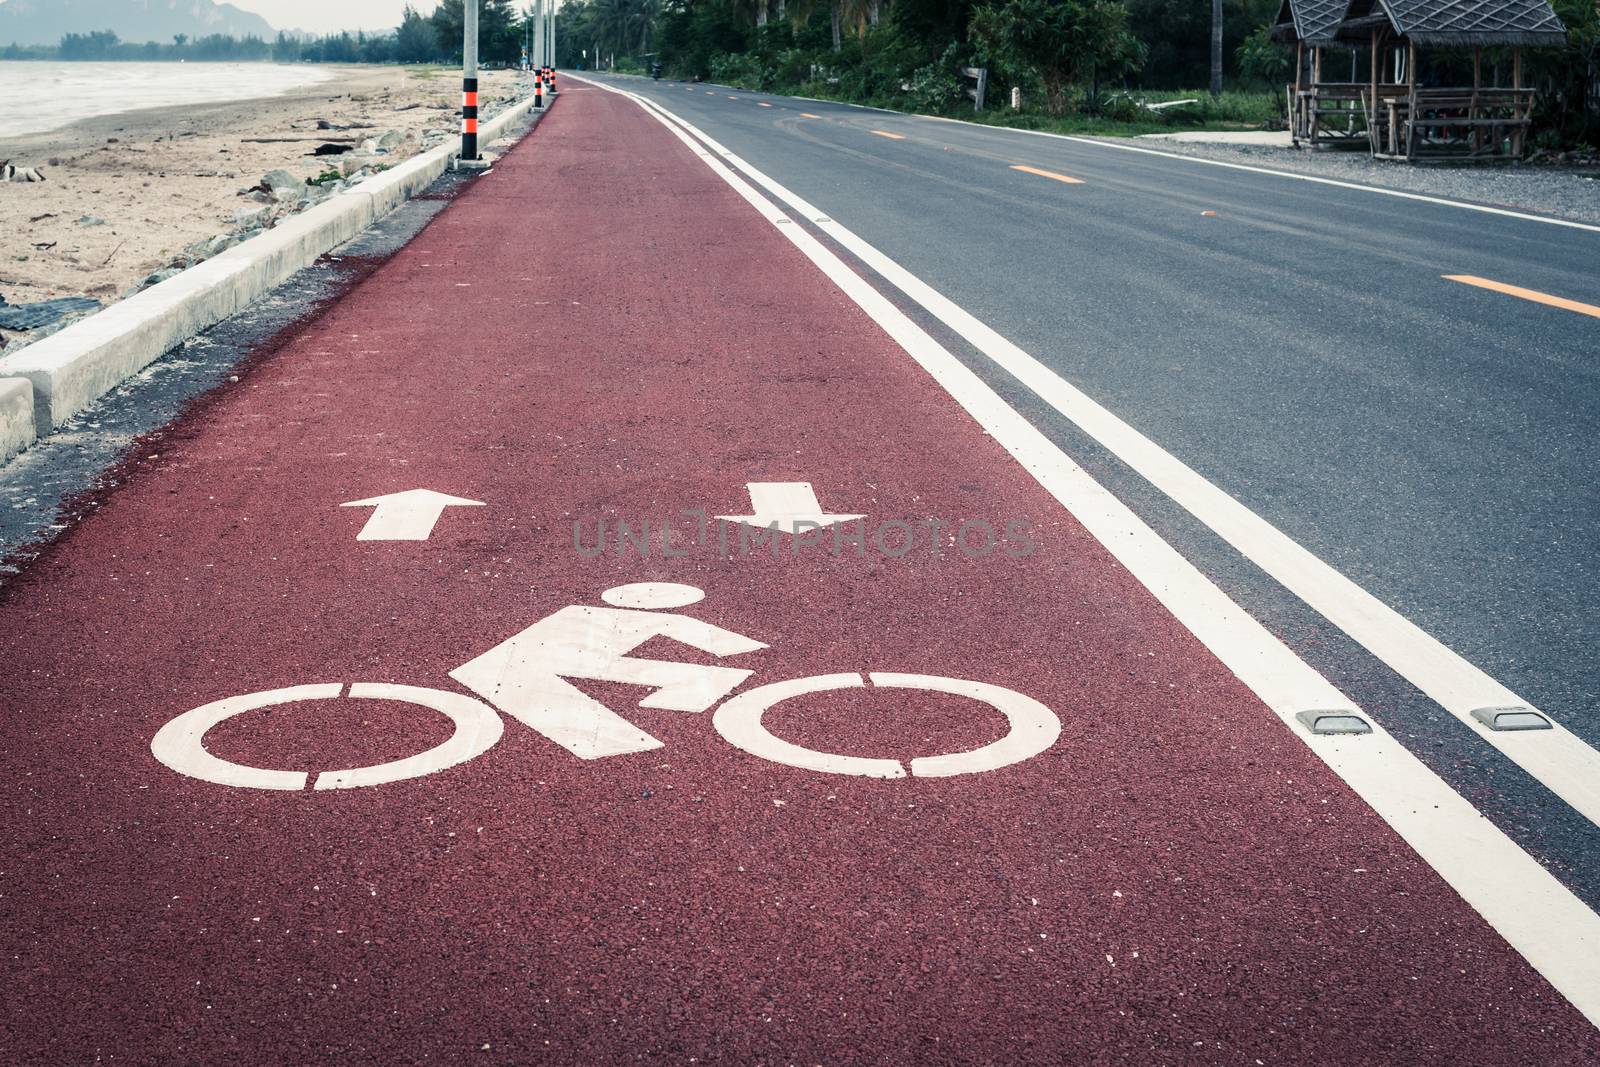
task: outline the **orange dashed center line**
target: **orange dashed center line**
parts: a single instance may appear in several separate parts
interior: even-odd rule
[[[1043,177],[1068,184],[1085,184],[1082,180],[1065,175],[1024,165],[1012,165],[1010,169]]]
[[[800,117],[812,119],[817,119],[821,117],[811,113],[801,112]]]
[[[1595,317],[1600,319],[1600,307],[1475,276],[1465,275],[1444,275],[1445,279],[1517,297],[1522,299]]]
[[[758,106],[765,107],[769,108],[773,106],[772,104],[765,102],[758,102]]]
[[[875,129],[870,131],[873,134],[890,139],[898,140],[905,139],[903,135]]]

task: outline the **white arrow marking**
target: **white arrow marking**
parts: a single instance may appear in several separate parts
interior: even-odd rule
[[[427,540],[444,509],[450,506],[484,506],[482,502],[455,497],[425,489],[414,489],[368,499],[344,503],[341,507],[374,507],[374,512],[357,536],[358,541],[385,540]]]
[[[823,511],[810,482],[753,482],[747,484],[753,514],[738,516],[723,515],[716,518],[762,528],[769,528],[776,522],[781,532],[797,533],[799,524],[803,523],[823,527],[866,517],[858,514],[828,514]]]

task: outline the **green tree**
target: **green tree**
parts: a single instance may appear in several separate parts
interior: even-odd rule
[[[515,63],[520,54],[521,26],[511,0],[481,0],[479,7],[479,60],[488,63]],[[461,62],[464,31],[464,13],[462,0],[441,0],[430,19],[441,53],[452,62]]]
[[[1236,57],[1240,74],[1245,78],[1267,83],[1276,89],[1281,88],[1290,75],[1293,62],[1291,52],[1284,46],[1272,40],[1270,36],[1271,26],[1264,23],[1242,42],[1236,52]]]
[[[401,62],[428,62],[439,54],[439,42],[432,22],[418,13],[414,6],[407,4],[404,9],[401,23],[396,32],[395,49],[396,58]]]
[[[108,58],[118,45],[120,38],[112,31],[95,31],[87,34],[68,33],[60,40],[59,51],[60,58],[67,60],[100,60]]]
[[[1553,0],[1553,7],[1568,31],[1565,47],[1533,49],[1528,52],[1524,83],[1545,87],[1536,99],[1535,124],[1546,128],[1540,142],[1547,147],[1585,144],[1600,148],[1600,5],[1590,0]],[[1511,58],[1507,54],[1501,61],[1508,66]]]
[[[1127,29],[1128,11],[1119,0],[1006,0],[975,9],[971,25],[971,38],[981,53],[1000,63],[1013,75],[1025,72],[1036,74],[1043,86],[1048,110],[1059,115],[1067,110],[1070,86],[1104,77],[1120,77],[1141,67],[1146,49]]]

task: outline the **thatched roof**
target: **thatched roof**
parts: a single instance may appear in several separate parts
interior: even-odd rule
[[[1276,40],[1289,43],[1299,41],[1316,46],[1328,46],[1336,43],[1333,37],[1348,5],[1348,0],[1282,0],[1278,16],[1271,35]]]
[[[1336,31],[1341,38],[1367,38],[1377,26],[1386,26],[1391,33],[1422,46],[1446,47],[1508,45],[1535,46],[1559,46],[1565,42],[1566,30],[1547,0],[1351,0]]]

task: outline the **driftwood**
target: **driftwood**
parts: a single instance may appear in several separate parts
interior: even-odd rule
[[[309,142],[313,141],[356,144],[360,143],[360,138],[350,137],[333,137],[312,136],[308,137],[259,137],[241,138],[241,143],[288,143]]]

